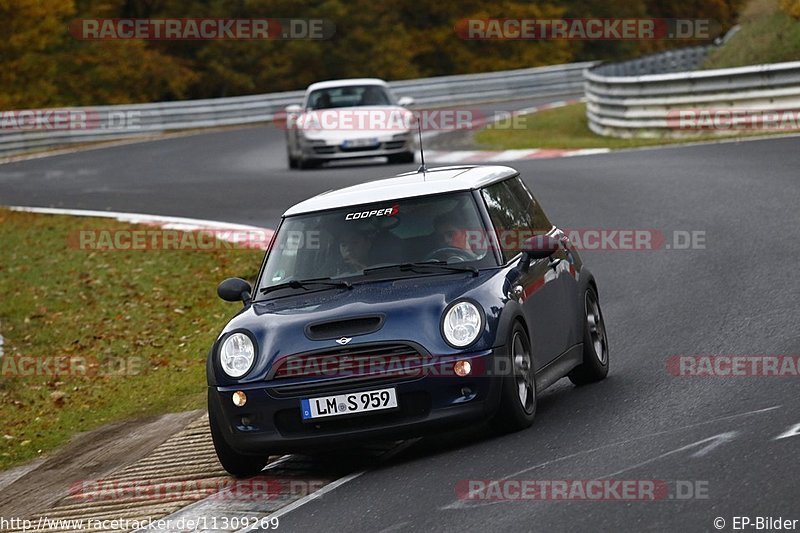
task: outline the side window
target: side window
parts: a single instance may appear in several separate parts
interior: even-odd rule
[[[549,232],[552,227],[552,224],[545,214],[539,203],[522,181],[520,177],[515,178],[507,181],[511,190],[515,197],[523,204],[525,209],[528,213],[531,228],[535,234],[543,234]]]
[[[528,213],[518,201],[509,185],[512,180],[506,180],[487,187],[481,191],[497,237],[499,241],[504,261],[508,261],[518,254],[520,237],[525,238],[524,232],[530,232],[530,218]]]
[[[534,234],[545,233],[550,230],[551,225],[536,201],[527,189],[517,177],[500,182],[487,187],[481,191],[490,217],[499,241],[504,261],[508,261],[519,253],[521,243],[526,239]]]

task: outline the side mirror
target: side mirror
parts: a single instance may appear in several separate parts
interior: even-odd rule
[[[404,107],[408,107],[414,104],[415,102],[414,98],[407,96],[403,96],[405,97],[400,97],[398,100],[398,105]]]
[[[227,278],[217,286],[217,293],[220,298],[225,301],[232,302],[242,301],[246,305],[250,303],[252,287],[248,282],[240,278]]]
[[[547,235],[536,235],[525,240],[522,244],[522,259],[521,264],[525,270],[532,260],[536,260],[549,257],[559,250],[560,244],[559,240]]]

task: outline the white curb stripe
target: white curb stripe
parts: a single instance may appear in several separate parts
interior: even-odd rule
[[[426,151],[426,162],[439,163],[483,163],[539,159],[547,159],[563,157],[570,157],[609,153],[611,149],[605,148],[579,149],[572,150],[540,148],[542,149],[522,149],[498,151],[472,151],[468,150],[458,151]]]
[[[608,153],[612,150],[608,148],[589,148],[587,149],[582,149],[569,152],[564,154],[564,157],[568,157],[586,155],[601,154]]]
[[[11,206],[10,210],[42,214],[105,218],[112,218],[118,221],[135,224],[155,225],[165,229],[189,232],[205,229],[215,230],[214,237],[225,242],[240,243],[252,248],[266,249],[275,230],[248,225],[192,218],[152,215],[148,214],[87,210],[16,206]]]
[[[255,226],[191,218],[166,216],[135,213],[89,210],[38,207],[12,206],[10,210],[46,214],[109,218],[113,218],[119,221],[137,224],[183,224],[196,227],[208,227],[232,229],[263,229]]]
[[[490,162],[501,161],[510,161],[524,159],[540,151],[537,149],[511,149],[500,152],[494,152],[493,155],[486,160]]]

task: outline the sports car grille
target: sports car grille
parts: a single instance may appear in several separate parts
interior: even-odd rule
[[[313,146],[313,149],[315,153],[320,154],[333,154],[337,151],[335,146]]]
[[[381,146],[379,143],[374,145],[362,146],[352,146],[350,147],[340,146],[340,151],[348,153],[351,152],[358,152],[379,150]]]
[[[387,150],[395,150],[403,148],[405,144],[405,140],[400,140],[398,141],[389,141],[384,143],[384,148]]]

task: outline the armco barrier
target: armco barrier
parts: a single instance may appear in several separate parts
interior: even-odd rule
[[[695,135],[701,132],[729,133],[732,129],[702,129],[680,128],[677,118],[681,110],[699,116],[704,112],[714,113],[723,112],[749,113],[753,110],[774,111],[800,111],[800,61],[711,70],[695,70],[711,47],[705,46],[658,54],[623,63],[599,65],[584,71],[588,123],[591,130],[600,135],[619,137],[681,137]]]
[[[68,108],[89,117],[85,127],[66,129],[15,129],[0,119],[0,156],[4,156],[80,143],[94,142],[152,135],[170,131],[261,123],[270,121],[289,104],[300,103],[304,91],[285,92],[228,98],[79,108]],[[485,101],[580,93],[583,83],[582,72],[594,62],[583,62],[570,64],[476,74],[448,76],[390,82],[392,89],[399,96],[412,96],[418,106],[460,105]],[[126,120],[124,127],[114,126]]]

